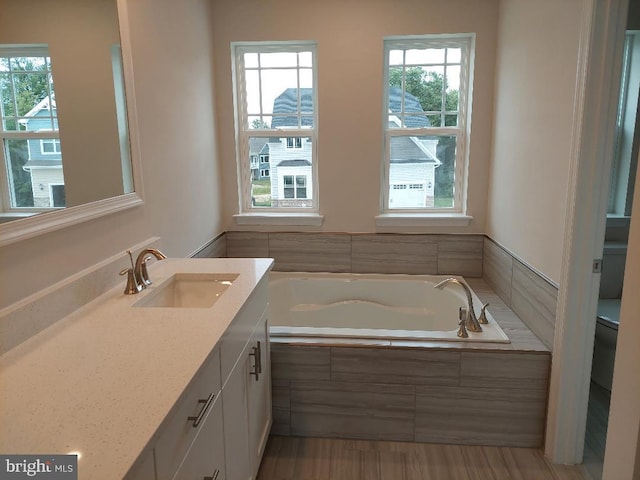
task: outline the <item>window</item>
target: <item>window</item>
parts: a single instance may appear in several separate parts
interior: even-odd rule
[[[294,148],[301,149],[302,147],[302,139],[297,137],[288,137],[286,141],[286,144],[287,148]]]
[[[636,129],[638,103],[640,88],[640,31],[627,31],[625,39],[619,101],[616,122],[616,142],[612,167],[608,209],[608,214],[612,216],[630,216],[636,178],[635,174],[636,170],[637,146],[640,136],[640,129]]]
[[[294,176],[288,175],[283,177],[284,183],[284,197],[290,199],[307,199],[306,176]]]
[[[258,212],[279,212],[284,211],[317,212],[317,163],[316,154],[317,136],[315,44],[308,42],[299,43],[283,42],[268,43],[260,42],[232,43],[236,105],[237,154],[238,170],[240,178],[240,203],[241,213]],[[260,152],[260,162],[269,163],[269,169],[261,169],[260,176],[251,174],[251,156],[252,152]]]
[[[46,155],[47,154],[57,154],[61,153],[60,143],[60,139],[41,139],[40,141],[41,149],[41,153]]]
[[[463,195],[468,147],[468,107],[470,100],[471,61],[474,41],[473,34],[455,35],[429,35],[413,37],[391,37],[384,41],[385,97],[385,111],[383,120],[385,144],[384,158],[383,212],[443,212],[460,213],[464,212]]]
[[[0,152],[1,181],[4,185],[1,201],[2,211],[38,211],[64,206],[64,180],[51,61],[46,45],[2,45],[0,49],[0,141],[2,145]]]

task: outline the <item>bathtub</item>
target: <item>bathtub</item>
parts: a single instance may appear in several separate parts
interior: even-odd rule
[[[305,337],[437,341],[510,343],[509,339],[490,313],[490,306],[487,314],[488,324],[482,325],[483,331],[478,333],[470,332],[468,338],[457,337],[459,307],[467,307],[467,299],[463,289],[458,285],[450,285],[442,290],[433,289],[434,285],[449,276],[417,275],[306,273],[271,272],[269,276],[271,337]],[[475,312],[479,315],[482,304],[476,295],[472,292]]]

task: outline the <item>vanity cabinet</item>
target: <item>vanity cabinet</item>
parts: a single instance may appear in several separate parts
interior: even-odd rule
[[[271,424],[271,384],[267,310],[267,279],[260,282],[213,349],[211,355],[194,377],[160,427],[154,444],[145,450],[128,474],[126,480],[247,480],[256,478]],[[151,473],[155,465],[155,476]]]
[[[267,332],[268,324],[266,311],[264,311],[250,338],[242,352],[223,389],[224,428],[227,474],[228,480],[247,480],[256,478],[271,424],[271,384],[269,346]]]

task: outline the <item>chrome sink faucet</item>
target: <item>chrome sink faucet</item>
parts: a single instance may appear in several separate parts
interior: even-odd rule
[[[154,248],[144,248],[139,254],[136,260],[134,268],[134,275],[137,282],[141,287],[143,289],[152,284],[152,282],[149,277],[146,265],[147,261],[153,256],[158,260],[162,260],[167,258],[162,252]]]
[[[120,275],[127,275],[127,282],[124,293],[128,295],[132,294],[136,294],[140,292],[148,286],[152,284],[146,267],[146,263],[152,256],[159,260],[168,258],[163,253],[156,249],[152,248],[146,248],[141,251],[134,263],[131,251],[130,250],[126,251],[129,256],[131,264],[131,268],[126,268],[120,272]]]
[[[459,284],[464,290],[467,297],[468,307],[466,310],[466,316],[465,325],[467,330],[474,332],[481,332],[482,328],[476,316],[474,309],[472,296],[470,288],[463,282],[455,278],[448,278],[435,285],[434,288],[438,289],[442,289],[451,284]]]

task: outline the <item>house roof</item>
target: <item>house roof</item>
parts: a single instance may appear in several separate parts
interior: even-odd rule
[[[313,88],[300,88],[300,109],[298,110],[298,88],[286,88],[274,101],[273,116],[271,124],[272,128],[289,127],[298,127],[298,119],[297,115],[282,115],[285,114],[313,114]],[[418,98],[410,93],[404,91],[404,112],[417,114],[405,116],[405,126],[411,128],[419,128],[431,126],[429,120],[422,107]],[[401,89],[397,87],[389,87],[389,102],[388,107],[390,113],[400,112],[402,108],[402,101],[403,93]],[[310,116],[301,116],[301,123],[303,127],[309,127],[313,126],[313,118]]]
[[[268,153],[268,143],[269,139],[262,137],[251,137],[249,140],[249,155],[257,155],[260,153]],[[266,146],[266,152],[264,151]]]
[[[62,161],[59,157],[58,159],[48,159],[42,160],[38,159],[34,160],[35,159],[30,159],[24,164],[22,168],[27,171],[31,168],[57,167],[62,167]]]
[[[284,160],[278,163],[278,167],[286,166],[291,167],[306,166],[310,166],[312,165],[310,161],[305,159],[293,159],[291,160]]]
[[[39,112],[44,109],[56,109],[56,103],[55,99],[47,96],[39,102],[28,112],[23,117],[33,117]],[[30,119],[24,118],[19,120],[19,123],[26,124]]]

